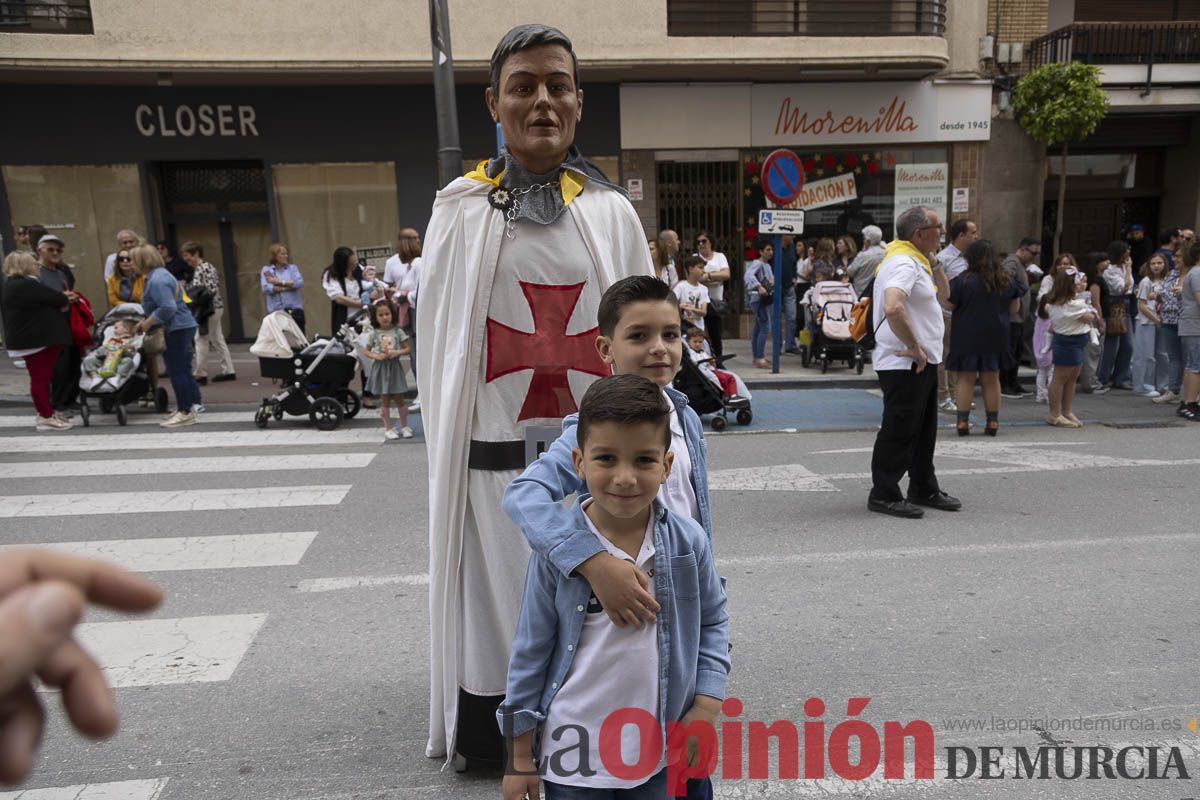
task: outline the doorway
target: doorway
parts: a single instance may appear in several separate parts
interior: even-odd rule
[[[266,170],[260,162],[213,162],[179,163],[159,163],[156,173],[164,225],[168,240],[177,248],[185,242],[196,241],[202,246],[205,259],[217,267],[225,309],[222,326],[228,340],[234,342],[251,341],[256,335],[265,307],[259,283],[259,276],[272,240]]]

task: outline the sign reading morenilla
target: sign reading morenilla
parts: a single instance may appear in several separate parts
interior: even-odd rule
[[[136,127],[142,136],[167,138],[201,136],[241,137],[260,136],[256,124],[257,114],[253,105],[202,104],[195,107],[185,104],[176,105],[172,111],[162,104],[153,106],[142,104],[136,107],[134,114]]]

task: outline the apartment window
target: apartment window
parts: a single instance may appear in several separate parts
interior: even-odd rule
[[[914,35],[942,36],[945,30],[946,0],[667,0],[668,32],[670,36],[844,36],[870,37]]]
[[[93,34],[93,27],[90,0],[0,0],[0,33],[38,33]]]

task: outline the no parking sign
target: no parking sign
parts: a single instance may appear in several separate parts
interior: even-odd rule
[[[778,206],[786,206],[796,199],[804,185],[804,170],[799,157],[792,150],[780,149],[771,153],[764,161],[761,176],[761,183],[765,196]]]

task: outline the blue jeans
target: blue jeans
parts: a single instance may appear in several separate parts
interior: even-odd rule
[[[1169,363],[1167,382],[1167,390],[1179,395],[1182,387],[1183,371],[1183,354],[1181,342],[1178,333],[1178,325],[1163,323],[1160,327],[1163,348],[1166,352]]]
[[[178,410],[182,412],[189,412],[195,404],[200,403],[200,390],[192,374],[192,362],[193,346],[196,330],[192,327],[165,333],[166,348],[163,355],[168,375],[172,384]]]
[[[1097,374],[1097,379],[1101,384],[1126,385],[1131,383],[1131,363],[1133,340],[1132,333],[1127,327],[1126,333],[1121,335],[1109,335],[1105,337],[1103,344],[1103,350]]]
[[[629,789],[606,789],[570,786],[543,780],[542,784],[544,800],[662,800],[667,797],[667,771],[663,769],[643,784]]]
[[[785,290],[782,297],[782,311],[784,332],[783,345],[784,349],[796,348],[797,324],[797,305],[795,288],[791,287]]]
[[[751,307],[755,314],[755,320],[751,335],[752,355],[754,359],[765,359],[765,352],[768,338],[771,331],[771,321],[772,301],[766,301],[752,300]]]

